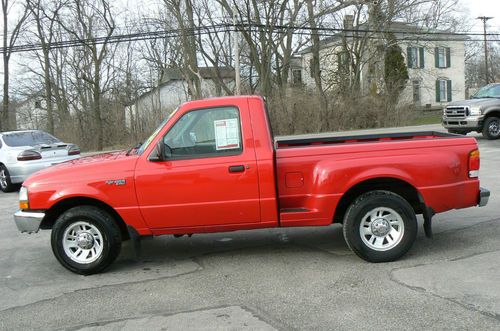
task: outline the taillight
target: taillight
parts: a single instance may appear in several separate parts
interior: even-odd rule
[[[79,155],[81,152],[78,146],[74,145],[73,146],[72,145],[68,151],[68,155]]]
[[[479,150],[474,150],[469,153],[469,177],[472,178],[476,178],[479,176],[480,162],[480,155]]]
[[[32,150],[25,150],[18,155],[17,158],[18,161],[22,161],[37,160],[42,158],[41,154],[36,151]]]

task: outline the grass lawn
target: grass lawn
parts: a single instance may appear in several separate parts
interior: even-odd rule
[[[418,125],[437,124],[441,124],[442,112],[440,109],[439,111],[435,111],[419,112],[411,119],[409,119],[408,124],[409,125]]]

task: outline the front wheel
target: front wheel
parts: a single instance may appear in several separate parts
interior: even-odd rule
[[[482,133],[484,137],[490,140],[498,139],[500,136],[500,119],[496,117],[489,117],[484,123],[483,129]]]
[[[80,206],[72,208],[65,212],[58,218],[53,227],[51,237],[51,243],[53,252],[58,261],[66,268],[71,271],[79,274],[88,275],[100,272],[110,265],[117,258],[121,249],[121,237],[120,230],[114,219],[106,212],[94,206]]]
[[[372,262],[388,262],[396,260],[408,252],[415,240],[417,232],[417,225],[416,216],[413,209],[405,199],[394,193],[387,191],[381,191],[377,190],[366,193],[357,198],[354,202],[348,209],[344,220],[343,229],[345,240],[350,249],[357,255],[367,261]]]

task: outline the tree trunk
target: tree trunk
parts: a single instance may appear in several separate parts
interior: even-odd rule
[[[317,26],[316,24],[314,10],[313,0],[307,0],[308,21],[309,25],[312,30],[311,34],[312,48],[311,46],[312,54],[312,71],[316,87],[320,95],[320,120],[321,118],[320,130],[327,130],[329,127],[328,100],[325,92],[322,85],[321,73],[320,64],[320,41],[318,33],[315,30]]]
[[[8,108],[9,110],[9,64],[10,50],[7,50],[8,44],[8,24],[7,1],[2,1],[3,21],[3,46],[4,50],[3,57],[3,70],[4,76],[3,87],[3,91],[2,114],[0,124],[0,130],[9,130],[10,128]]]

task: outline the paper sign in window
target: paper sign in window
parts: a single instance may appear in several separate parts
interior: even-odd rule
[[[235,119],[230,119],[218,120],[214,121],[215,136],[216,142],[216,150],[236,149],[240,148],[240,140],[238,120],[237,118]]]

